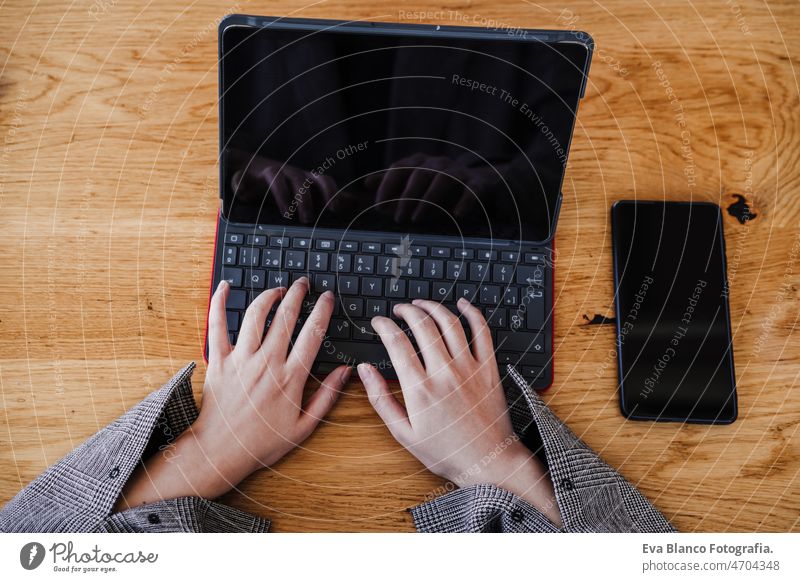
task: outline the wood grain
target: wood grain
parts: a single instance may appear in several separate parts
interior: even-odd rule
[[[570,426],[636,485],[683,531],[798,531],[800,470],[798,375],[800,371],[800,170],[800,106],[797,80],[800,18],[795,1],[591,2],[497,2],[392,3],[379,0],[323,3],[198,1],[185,7],[104,0],[3,3],[0,88],[0,229],[0,407],[0,503],[7,500],[45,468],[154,389],[189,360],[199,361],[194,387],[199,397],[204,375],[201,353],[217,207],[216,23],[227,11],[339,18],[543,28],[578,28],[590,32],[598,43],[586,99],[582,104],[564,188],[565,198],[557,236],[556,382],[545,398]],[[629,197],[709,200],[727,207],[742,193],[758,217],[743,225],[725,213],[740,419],[728,427],[659,425],[623,421],[617,405],[613,326],[588,324],[597,314],[613,317],[608,209],[614,200]],[[309,441],[273,468],[254,475],[224,501],[274,519],[275,531],[388,531],[413,529],[406,510],[442,484],[396,445],[369,406],[360,385],[352,383],[328,421]],[[688,139],[677,123],[683,114]]]

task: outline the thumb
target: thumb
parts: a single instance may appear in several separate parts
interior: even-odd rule
[[[405,409],[391,392],[386,381],[377,369],[367,363],[362,363],[357,366],[359,376],[363,383],[370,403],[396,440],[402,444],[410,441],[412,429]]]
[[[307,403],[305,409],[298,422],[301,428],[301,433],[306,437],[312,433],[321,419],[329,413],[350,377],[352,369],[348,366],[340,366],[329,373]]]

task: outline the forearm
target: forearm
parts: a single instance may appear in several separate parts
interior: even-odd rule
[[[247,468],[226,462],[226,457],[208,447],[197,430],[193,427],[187,430],[167,448],[156,453],[136,469],[124,488],[115,506],[115,512],[145,504],[182,497],[201,497],[207,499],[213,499],[222,495],[246,477],[251,471]]]

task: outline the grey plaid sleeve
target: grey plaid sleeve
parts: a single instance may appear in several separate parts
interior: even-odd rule
[[[192,392],[191,377],[196,364],[190,363],[158,390],[47,469],[0,510],[0,532],[163,532],[176,531],[199,532],[267,532],[270,521],[209,500],[191,497],[168,500],[136,507],[113,515],[112,510],[125,484],[138,464],[153,453],[166,447],[197,419],[198,412]]]
[[[535,442],[534,453],[540,453],[548,468],[564,526],[560,530],[541,512],[521,498],[492,485],[484,484],[456,490],[412,508],[410,513],[419,532],[675,532],[671,524],[640,492],[582,441],[551,411],[513,366],[509,366],[506,391],[512,423],[517,434],[527,444]]]

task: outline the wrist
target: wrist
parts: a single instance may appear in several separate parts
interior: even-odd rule
[[[223,446],[224,439],[215,439],[200,424],[196,423],[188,429],[175,441],[175,457],[181,460],[178,466],[186,478],[199,491],[193,495],[209,498],[218,497],[230,490],[258,468],[256,460],[251,457],[244,457]]]

